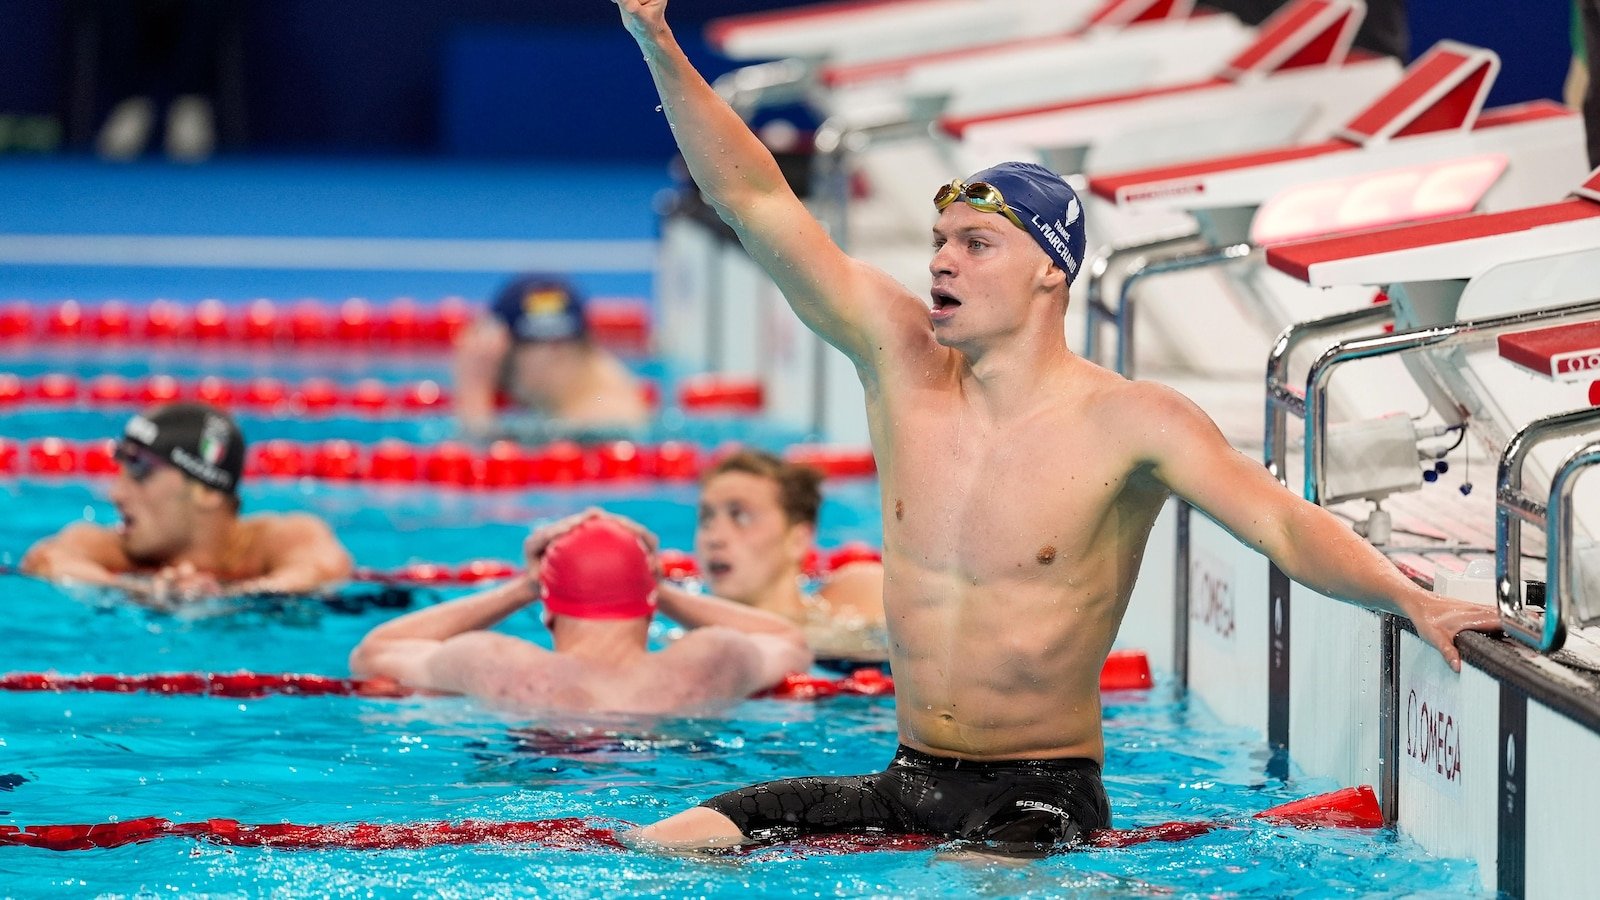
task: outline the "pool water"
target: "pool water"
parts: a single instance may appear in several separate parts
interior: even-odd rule
[[[803,774],[848,774],[882,769],[896,746],[891,698],[840,697],[818,702],[752,700],[716,716],[588,721],[504,714],[461,699],[223,698],[24,693],[0,695],[0,824],[31,825],[161,816],[181,822],[228,817],[249,823],[392,823],[468,819],[502,821],[583,816],[604,827],[654,821],[721,791],[759,780]],[[820,854],[792,845],[732,858],[689,859],[615,850],[561,850],[522,846],[469,846],[379,851],[232,848],[172,838],[117,849],[70,852],[0,846],[0,895],[191,895],[707,896],[1253,896],[1356,894],[1461,896],[1477,890],[1471,863],[1436,859],[1391,832],[1301,831],[1247,820],[1253,811],[1343,786],[1311,779],[1269,780],[1264,747],[1255,733],[1222,725],[1201,705],[1160,684],[1154,691],[1107,695],[1107,786],[1118,827],[1200,819],[1239,823],[1186,842],[1071,853],[1018,865],[953,858],[938,850]],[[340,613],[312,603],[208,618],[163,615],[10,575],[1,577],[9,625],[0,635],[0,671],[121,672],[259,670],[345,675],[348,650],[389,611]],[[666,546],[688,548],[692,537],[692,487],[651,485],[503,493],[349,486],[281,480],[246,485],[246,506],[254,510],[310,509],[329,519],[362,565],[384,568],[419,559],[447,562],[515,555],[528,524],[596,502],[658,530]],[[110,520],[102,482],[23,479],[0,483],[0,551],[13,557],[70,519]],[[830,486],[819,543],[881,539],[875,484],[848,480]],[[521,614],[506,629],[548,643],[532,614]]]

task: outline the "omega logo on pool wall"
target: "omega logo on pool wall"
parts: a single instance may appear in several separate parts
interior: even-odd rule
[[[1197,554],[1192,558],[1190,568],[1190,594],[1189,615],[1191,622],[1202,626],[1202,630],[1222,639],[1232,641],[1235,632],[1236,618],[1231,567],[1220,565],[1214,560]]]
[[[1440,703],[1438,699],[1424,688],[1423,693],[1412,688],[1406,701],[1404,750],[1411,762],[1411,767],[1433,782],[1453,787],[1459,787],[1462,771],[1460,722],[1451,709]]]

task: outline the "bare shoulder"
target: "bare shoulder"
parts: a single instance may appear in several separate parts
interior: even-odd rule
[[[866,348],[868,358],[879,366],[899,361],[913,363],[920,368],[925,366],[927,356],[953,352],[940,346],[934,338],[927,304],[909,289],[884,271],[855,259],[859,288],[866,297],[867,306],[879,323],[872,335],[878,339],[873,346]]]
[[[848,563],[830,573],[827,580],[816,593],[825,601],[831,613],[852,615],[878,622],[883,620],[883,596],[884,570],[881,563],[864,561]]]
[[[241,519],[239,525],[252,540],[273,544],[289,541],[319,540],[332,537],[332,532],[326,522],[316,515],[302,512],[283,513],[257,513]]]
[[[692,673],[699,677],[736,682],[746,679],[756,666],[758,649],[752,638],[743,632],[725,626],[708,626],[692,630],[663,650],[653,655],[658,662],[678,672]]]
[[[27,555],[34,556],[38,553],[61,552],[88,559],[115,571],[132,569],[132,564],[123,553],[119,539],[112,529],[86,522],[77,522],[62,528],[59,532],[38,542]]]
[[[1106,428],[1136,443],[1182,440],[1192,436],[1192,429],[1215,429],[1210,419],[1192,400],[1172,387],[1152,381],[1129,380],[1108,372],[1109,377],[1095,382],[1088,400],[1089,413]]]

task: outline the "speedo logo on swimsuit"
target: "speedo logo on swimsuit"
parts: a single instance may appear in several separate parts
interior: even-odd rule
[[[213,486],[221,488],[226,487],[230,481],[230,476],[220,468],[203,460],[181,447],[171,450],[171,461],[193,477]]]
[[[1016,806],[1020,808],[1034,809],[1050,813],[1064,819],[1070,819],[1070,817],[1066,812],[1059,808],[1039,801],[1025,799],[1016,801]]]

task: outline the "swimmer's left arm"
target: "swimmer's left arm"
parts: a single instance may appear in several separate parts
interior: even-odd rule
[[[1457,671],[1461,662],[1453,638],[1463,630],[1491,631],[1499,628],[1498,612],[1494,608],[1436,595],[1417,586],[1378,550],[1326,510],[1301,498],[1277,482],[1260,463],[1248,458],[1231,446],[1211,419],[1180,393],[1158,385],[1140,384],[1129,388],[1139,393],[1137,423],[1129,432],[1135,464],[1146,466],[1156,479],[1225,527],[1241,541],[1272,559],[1288,576],[1318,591],[1371,609],[1407,616]]]
[[[348,577],[352,570],[351,558],[326,523],[314,516],[306,514],[289,514],[278,517],[266,524],[262,538],[269,550],[264,573],[258,577],[230,583],[225,588],[230,593],[301,593],[318,589]]]

